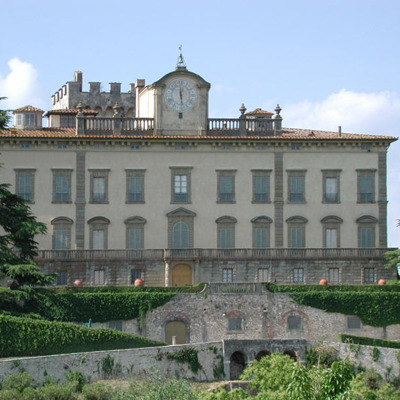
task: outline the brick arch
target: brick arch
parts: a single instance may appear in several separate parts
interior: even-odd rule
[[[309,325],[309,318],[307,314],[302,311],[296,309],[292,309],[281,315],[281,325],[285,327],[286,330],[287,328],[287,321],[290,316],[299,316],[303,319],[304,327],[304,331],[308,331]]]

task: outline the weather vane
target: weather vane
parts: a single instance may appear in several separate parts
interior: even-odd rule
[[[180,45],[179,48],[180,54],[178,58],[178,61],[176,67],[179,68],[186,68],[186,66],[182,53],[182,45]]]

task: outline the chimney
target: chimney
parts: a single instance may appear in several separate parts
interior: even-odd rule
[[[83,74],[81,71],[75,71],[74,74],[74,82],[79,83],[80,93],[82,90]]]

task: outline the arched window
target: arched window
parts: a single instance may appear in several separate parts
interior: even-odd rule
[[[94,217],[88,221],[90,228],[90,241],[89,245],[90,249],[107,249],[108,245],[108,226],[110,222],[107,218],[103,217]]]
[[[253,248],[265,248],[270,247],[270,225],[272,222],[271,218],[264,216],[260,216],[252,219],[251,221],[253,225]]]
[[[235,225],[237,221],[236,218],[228,216],[224,216],[216,219],[217,226],[218,248],[222,249],[235,248]]]
[[[181,222],[178,222],[173,225],[172,246],[174,248],[188,248],[189,246],[189,227],[187,223],[179,221]]]
[[[334,216],[327,216],[320,221],[323,225],[323,248],[340,248],[340,224],[344,221],[340,217]]]
[[[52,220],[51,223],[53,227],[52,247],[56,250],[67,250],[71,248],[71,226],[73,222],[70,218],[64,217],[59,217]]]
[[[144,225],[147,221],[143,218],[138,216],[129,218],[124,221],[126,225],[126,249],[140,249],[144,248]]]
[[[286,221],[288,228],[288,247],[293,248],[302,248],[306,247],[305,224],[309,221],[305,218],[300,216],[289,217]]]

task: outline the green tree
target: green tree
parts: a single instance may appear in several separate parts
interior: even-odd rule
[[[41,273],[38,267],[34,263],[33,259],[37,254],[37,243],[34,235],[46,233],[46,225],[37,221],[26,201],[18,195],[14,194],[9,191],[9,185],[4,183],[0,185],[0,223],[3,233],[0,237],[0,271],[12,280],[11,289],[17,289],[23,286],[44,285],[53,282],[53,277]]]
[[[0,129],[5,129],[8,125],[10,121],[11,118],[9,114],[8,110],[0,110]],[[0,101],[6,99],[6,97],[0,97]]]

